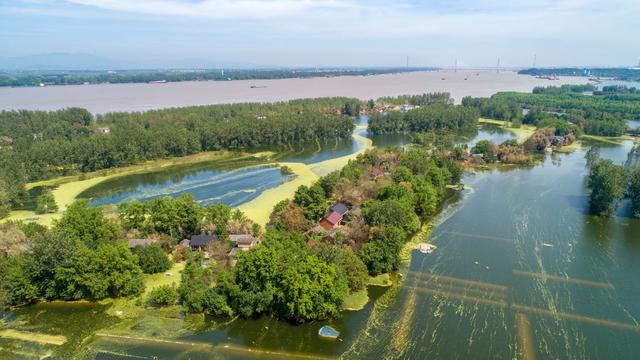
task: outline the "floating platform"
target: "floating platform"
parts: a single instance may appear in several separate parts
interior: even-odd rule
[[[432,253],[436,248],[436,246],[428,243],[420,243],[418,246],[418,250],[423,253],[428,254]]]
[[[320,328],[318,333],[319,335],[320,336],[324,338],[335,339],[339,336],[340,333],[335,329],[330,326],[326,325],[321,328]]]

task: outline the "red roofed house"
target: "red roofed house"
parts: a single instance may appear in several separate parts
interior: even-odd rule
[[[327,215],[321,220],[319,224],[323,228],[328,231],[333,229],[338,226],[341,222],[343,218],[343,216],[339,213],[335,211],[333,211]]]

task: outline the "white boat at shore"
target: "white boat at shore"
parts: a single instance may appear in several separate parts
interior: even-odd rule
[[[426,243],[420,243],[418,246],[418,250],[423,253],[428,254],[432,253],[436,248],[436,246],[432,244]]]

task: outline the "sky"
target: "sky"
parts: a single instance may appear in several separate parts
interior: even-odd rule
[[[276,0],[0,0],[0,57],[18,57],[57,53],[97,57],[104,61],[127,67],[304,66],[405,66],[407,56],[411,66],[452,67],[456,61],[460,67],[495,67],[498,59],[503,67],[531,67],[536,56],[536,66],[636,66],[640,58],[640,0]]]

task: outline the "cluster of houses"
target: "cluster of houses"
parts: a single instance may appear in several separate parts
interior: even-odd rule
[[[240,252],[249,250],[259,244],[259,239],[249,234],[233,234],[228,235],[228,239],[234,245],[227,254],[227,256],[233,265],[235,265],[236,255]],[[204,252],[205,258],[209,258],[210,256],[208,249],[217,242],[222,241],[221,237],[215,234],[199,234],[197,235],[192,235],[190,239],[186,239],[181,242],[181,246],[187,246],[192,250],[197,251],[199,250]]]
[[[420,108],[420,107],[421,106],[417,105],[403,104],[405,105],[376,105],[372,111],[374,112],[383,113],[394,111],[397,111],[405,113],[411,110],[412,110]]]
[[[215,234],[199,234],[190,236],[190,239],[185,239],[180,242],[181,247],[189,248],[194,251],[203,251],[206,260],[212,255],[209,252],[210,247],[216,243],[220,242],[222,238]],[[233,246],[227,255],[233,266],[235,264],[235,260],[238,253],[243,251],[247,251],[255,246],[259,244],[259,239],[249,234],[232,234],[227,237]],[[129,239],[128,244],[129,248],[134,248],[138,246],[145,246],[153,244],[153,240],[149,239]]]

